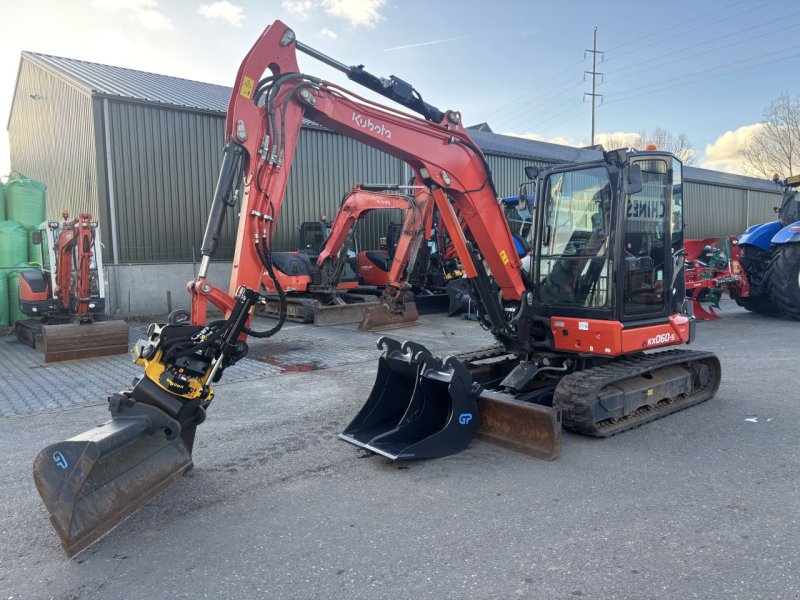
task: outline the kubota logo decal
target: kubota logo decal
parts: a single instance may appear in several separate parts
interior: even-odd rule
[[[376,199],[375,201],[377,205],[384,206],[390,206],[391,204],[392,203],[388,200],[384,199]]]
[[[647,340],[646,344],[649,346],[666,344],[677,340],[675,333],[664,333],[656,336]]]
[[[352,115],[352,119],[360,128],[368,130],[376,135],[385,137],[388,139],[392,139],[392,133],[384,124],[371,122],[371,118],[365,118],[354,111]]]

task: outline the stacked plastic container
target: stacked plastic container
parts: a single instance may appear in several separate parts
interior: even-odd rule
[[[26,269],[36,269],[41,261],[41,251],[39,246],[33,245],[31,233],[38,228],[45,219],[45,196],[46,186],[42,183],[28,178],[20,174],[14,174],[4,183],[0,184],[0,234],[0,326],[13,326],[16,321],[26,318],[19,309],[18,294],[18,271]]]

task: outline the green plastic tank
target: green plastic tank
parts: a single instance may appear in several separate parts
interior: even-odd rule
[[[9,325],[13,326],[18,320],[23,320],[29,318],[19,309],[19,286],[18,277],[19,271],[28,270],[37,270],[37,267],[23,263],[6,270],[7,275],[6,279],[7,283],[7,294],[9,305]]]
[[[5,198],[6,192],[6,185],[4,181],[0,181],[0,221],[6,220],[6,202]]]
[[[8,267],[27,262],[29,249],[28,244],[29,233],[25,226],[20,223],[13,221],[0,221],[0,267]]]
[[[0,327],[9,326],[9,302],[8,285],[6,275],[6,269],[0,267]]]
[[[38,181],[30,179],[22,175],[10,178],[6,186],[6,212],[8,220],[17,221],[29,229],[37,227],[45,220],[46,206],[45,195],[46,185]]]

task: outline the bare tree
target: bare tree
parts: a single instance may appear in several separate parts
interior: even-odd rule
[[[770,178],[775,174],[783,177],[793,175],[800,165],[800,95],[792,98],[786,91],[764,109],[762,120],[749,140],[738,149],[750,172]]]
[[[639,134],[642,141],[642,146],[655,145],[658,149],[669,151],[679,158],[686,165],[694,165],[697,161],[697,156],[687,134],[681,133],[676,135],[658,126],[650,133],[643,131]]]
[[[624,134],[620,135],[608,134],[602,134],[598,136],[606,148],[610,149],[624,147],[631,147],[639,149],[644,149],[651,144],[659,149],[668,151],[676,155],[685,165],[694,165],[697,161],[697,155],[686,133],[673,134],[662,127],[658,127],[649,134],[646,130],[636,134]]]

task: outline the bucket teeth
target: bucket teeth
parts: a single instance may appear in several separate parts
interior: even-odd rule
[[[473,382],[471,375],[464,365],[452,357],[441,359],[435,357],[422,345],[412,342],[401,343],[388,337],[381,337],[378,342],[378,348],[383,350],[375,383],[365,404],[339,438],[393,460],[409,460],[440,457],[456,453],[466,448],[474,437],[478,428],[479,418],[476,400],[481,387]]]

